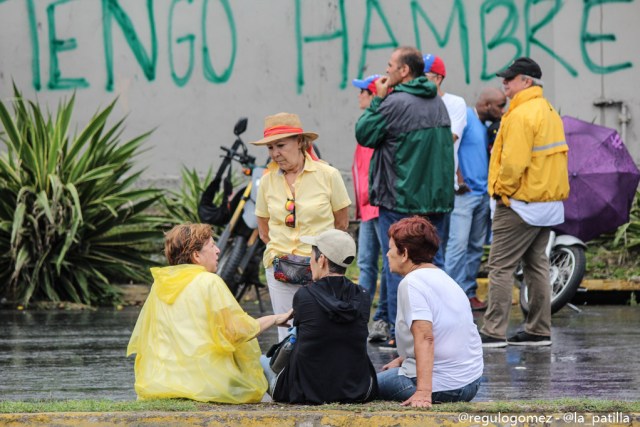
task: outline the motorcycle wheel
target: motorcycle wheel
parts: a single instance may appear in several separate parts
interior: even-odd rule
[[[551,313],[554,314],[571,301],[577,290],[584,276],[586,265],[586,260],[584,249],[580,246],[557,246],[552,249],[550,256],[550,270],[551,302]],[[529,303],[528,288],[523,279],[520,289],[520,305],[523,313],[528,314],[529,310]]]
[[[247,251],[253,251],[253,255],[246,265],[244,273],[241,278],[238,276],[239,285],[237,287],[234,295],[236,300],[240,302],[242,298],[251,287],[252,285],[257,284],[264,286],[260,281],[260,267],[262,263],[262,259],[265,246],[263,242],[259,240],[253,244],[257,247],[247,246]]]
[[[247,240],[245,236],[236,235],[225,251],[219,262],[218,274],[223,280],[234,296],[235,296],[240,279],[238,271],[238,267],[242,260],[247,249]]]

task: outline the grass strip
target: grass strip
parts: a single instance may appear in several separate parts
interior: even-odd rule
[[[397,402],[377,401],[365,404],[331,404],[315,406],[307,405],[291,405],[272,402],[268,403],[237,405],[211,404],[179,399],[167,399],[165,400],[135,401],[77,400],[0,401],[0,413],[84,412],[199,412],[266,411],[290,412],[339,410],[351,412],[394,412],[415,411],[415,408],[402,407]],[[592,399],[556,399],[553,400],[503,401],[445,404],[435,405],[430,411],[434,412],[501,413],[557,413],[564,412],[597,413],[611,412],[640,413],[640,401],[627,401]]]

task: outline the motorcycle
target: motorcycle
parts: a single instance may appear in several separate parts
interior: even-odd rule
[[[259,291],[266,286],[259,280],[259,270],[265,246],[259,237],[255,212],[255,200],[260,179],[265,168],[256,166],[255,157],[248,154],[248,149],[240,136],[247,128],[247,118],[240,118],[233,129],[237,139],[231,148],[221,147],[224,152],[222,163],[214,179],[202,195],[198,210],[202,222],[225,227],[216,244],[220,250],[217,273],[225,282],[236,299],[240,300],[249,288],[255,287],[261,313],[263,309]],[[234,161],[242,166],[244,174],[252,178],[247,185],[236,193],[229,204],[225,203],[231,192],[231,166]],[[212,201],[219,188],[222,178],[226,171],[223,202],[220,206],[215,206]]]
[[[585,254],[586,244],[576,237],[568,235],[558,235],[553,229],[550,233],[550,237],[545,251],[549,259],[550,267],[549,275],[551,291],[551,314],[555,313],[566,305],[578,312],[582,311],[570,303],[584,277],[586,266],[586,258]],[[516,273],[516,283],[520,290],[520,307],[526,315],[529,311],[529,298],[528,287],[524,279],[522,268],[519,268]]]

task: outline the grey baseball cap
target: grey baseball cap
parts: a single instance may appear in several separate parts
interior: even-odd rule
[[[321,253],[334,263],[345,268],[352,263],[356,255],[356,245],[354,239],[347,233],[343,231],[335,229],[330,229],[316,236],[301,236],[300,239],[303,243],[318,247]]]

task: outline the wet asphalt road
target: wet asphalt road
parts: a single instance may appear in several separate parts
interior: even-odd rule
[[[133,365],[134,357],[125,358],[126,346],[140,309],[131,307],[123,310],[103,309],[93,312],[55,311],[0,311],[0,400],[63,399],[96,399],[135,400]],[[553,317],[552,346],[539,348],[511,347],[504,349],[485,349],[483,383],[475,401],[538,399],[552,399],[566,397],[583,397],[607,399],[640,400],[640,306],[585,306],[581,314],[565,308]],[[369,345],[369,353],[377,369],[394,357],[392,352],[380,351],[377,346]],[[509,333],[516,332],[523,319],[519,309],[513,306]],[[264,352],[276,339],[275,331],[271,330],[261,336],[259,340]],[[247,302],[247,311],[257,316],[257,305]],[[476,320],[480,324],[483,318],[477,313]]]

